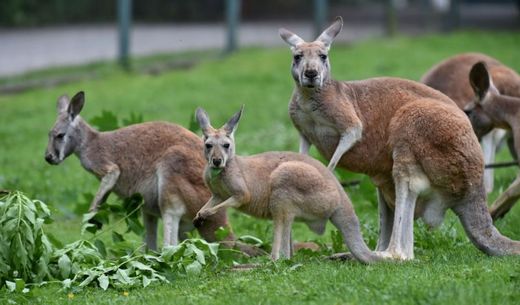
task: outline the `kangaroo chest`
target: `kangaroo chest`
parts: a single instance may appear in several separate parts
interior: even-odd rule
[[[339,142],[340,134],[333,124],[328,121],[321,113],[315,102],[307,101],[299,104],[299,110],[291,112],[291,117],[297,129],[308,139],[311,144],[315,145],[318,150],[327,158],[331,158],[338,143]]]

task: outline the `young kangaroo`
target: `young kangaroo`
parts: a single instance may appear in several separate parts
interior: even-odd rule
[[[465,109],[475,130],[487,130],[493,128],[499,128],[511,131],[513,136],[516,155],[520,155],[520,98],[501,94],[499,89],[495,87],[492,77],[485,62],[478,62],[472,68],[469,75],[471,86],[475,92],[475,97],[474,102],[467,104]],[[513,182],[496,200],[492,205],[490,209],[490,213],[493,219],[501,218],[508,212],[520,197],[520,175]]]
[[[203,143],[197,135],[180,126],[163,122],[152,122],[133,125],[108,132],[98,132],[91,127],[79,116],[84,104],[84,92],[79,92],[70,101],[65,95],[59,98],[57,107],[58,113],[57,119],[49,134],[49,140],[45,155],[47,162],[57,165],[74,152],[85,169],[102,181],[90,207],[90,211],[96,211],[112,191],[121,197],[125,198],[139,192],[144,198],[143,216],[146,232],[145,242],[149,248],[156,249],[157,217],[162,216],[164,227],[164,245],[176,245],[179,239],[185,238],[185,233],[193,228],[191,220],[211,195],[205,186],[202,177],[204,167],[204,159],[202,153]],[[208,219],[204,226],[198,228],[201,235],[209,241],[215,240],[214,232],[217,228],[227,225],[226,211],[222,210]]]
[[[272,259],[277,260],[281,255],[289,258],[292,254],[291,228],[293,220],[300,220],[306,223],[310,229],[318,234],[323,234],[328,218],[339,229],[354,257],[365,263],[376,261],[378,257],[368,249],[361,235],[359,223],[349,199],[334,175],[319,162],[308,156],[290,152],[268,152],[247,157],[235,156],[234,133],[242,113],[242,109],[238,112],[220,129],[213,128],[205,111],[198,107],[196,115],[203,132],[205,145],[204,152],[207,163],[204,173],[204,179],[212,193],[212,197],[198,213],[194,221],[196,226],[205,223],[206,218],[228,207],[233,207],[256,217],[274,219],[274,233],[272,251]]]
[[[482,62],[486,63],[491,77],[496,87],[501,94],[520,97],[520,76],[513,70],[493,58],[483,54],[477,53],[464,53],[446,59],[434,66],[421,78],[421,82],[431,87],[440,91],[449,97],[463,110],[469,103],[473,101],[474,94],[468,78],[469,73],[474,64],[478,62]],[[506,130],[495,128],[488,132],[484,132],[487,130],[475,130],[479,137],[484,155],[485,164],[493,163],[495,159],[495,155],[497,147],[506,134]],[[489,194],[493,189],[493,168],[485,169],[484,176],[485,189]]]
[[[359,81],[340,82],[331,79],[328,52],[332,42],[342,28],[342,20],[340,17],[313,42],[306,42],[298,36],[285,29],[280,29],[281,38],[290,45],[293,54],[292,75],[296,84],[289,107],[289,114],[300,135],[300,152],[306,154],[311,144],[315,145],[320,153],[330,161],[328,168],[332,170],[338,165],[348,170],[369,175],[379,190],[380,232],[377,248],[383,256],[406,260],[413,258],[413,217],[420,217],[431,226],[439,225],[443,220],[446,209],[451,208],[459,217],[471,241],[481,250],[490,255],[520,254],[520,243],[502,236],[496,229],[487,210],[482,175],[484,166],[481,150],[468,118],[447,96],[425,85],[416,82],[395,78],[375,78]]]

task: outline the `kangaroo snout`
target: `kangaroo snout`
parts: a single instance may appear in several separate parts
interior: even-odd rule
[[[215,167],[220,167],[220,164],[221,166],[223,160],[220,158],[214,158],[213,157],[212,162]]]
[[[318,76],[318,71],[314,69],[309,69],[304,72],[304,76],[311,80],[312,80]]]
[[[55,159],[53,155],[50,153],[45,153],[45,159],[49,164],[54,165],[58,164],[58,163]]]

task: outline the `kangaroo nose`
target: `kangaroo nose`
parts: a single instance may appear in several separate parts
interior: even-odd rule
[[[216,165],[217,167],[221,165],[222,161],[222,159],[220,158],[216,159],[213,159],[212,161],[215,167]]]
[[[45,156],[45,160],[49,163],[52,163],[52,155],[50,154],[46,154]]]
[[[305,77],[310,78],[308,79],[313,79],[317,77],[318,73],[316,70],[306,70],[304,73]]]

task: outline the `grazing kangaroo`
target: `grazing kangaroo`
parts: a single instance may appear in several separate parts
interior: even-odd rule
[[[220,129],[213,128],[205,111],[198,107],[196,116],[204,135],[204,152],[207,163],[204,173],[204,179],[212,193],[212,197],[198,213],[194,221],[196,227],[205,222],[206,218],[226,208],[232,207],[256,217],[274,219],[274,233],[272,251],[272,259],[277,260],[281,255],[290,258],[292,254],[291,228],[293,220],[300,220],[306,223],[310,229],[318,234],[323,234],[327,220],[331,221],[341,232],[347,245],[356,259],[367,264],[380,258],[369,250],[362,238],[359,223],[349,199],[334,175],[321,163],[308,156],[290,152],[268,152],[246,157],[235,155],[234,133],[242,113],[242,109],[238,112]]]
[[[499,90],[495,87],[491,74],[485,62],[478,62],[472,68],[469,75],[471,86],[475,92],[475,102],[467,105],[465,110],[468,115],[475,130],[486,130],[492,128],[499,128],[508,130],[512,132],[515,147],[516,155],[520,155],[520,98],[501,94]],[[496,200],[490,208],[490,213],[493,219],[497,219],[503,217],[512,207],[520,197],[520,175],[511,184]]]
[[[471,68],[478,62],[484,62],[487,66],[493,82],[500,93],[506,95],[520,97],[520,76],[515,71],[504,65],[497,60],[484,54],[476,53],[464,53],[446,59],[434,66],[421,78],[421,82],[431,87],[440,91],[449,97],[463,110],[474,98],[474,94],[468,78]],[[494,162],[497,147],[506,134],[505,130],[497,128],[490,130],[483,129],[485,124],[481,124],[475,131],[480,140],[484,156],[485,164],[489,164]],[[493,168],[485,169],[484,176],[484,181],[487,194],[493,190]]]
[[[319,152],[330,161],[328,167],[332,171],[337,165],[351,171],[369,175],[378,189],[380,221],[380,233],[377,249],[382,256],[405,260],[413,258],[413,216],[422,218],[429,226],[437,226],[442,222],[446,210],[450,208],[458,215],[471,241],[481,250],[490,255],[520,254],[520,243],[503,236],[497,231],[487,210],[482,175],[484,166],[482,155],[477,139],[465,114],[446,96],[438,91],[417,82],[389,77],[342,82],[331,79],[328,52],[331,44],[342,28],[342,20],[339,16],[314,42],[306,42],[295,34],[285,29],[280,29],[280,35],[291,47],[293,56],[292,73],[296,85],[289,106],[289,114],[300,135],[300,152],[306,154],[311,144],[315,145]]]
[[[59,98],[57,108],[58,112],[57,119],[49,134],[49,140],[45,155],[47,162],[56,165],[73,153],[78,157],[83,167],[102,181],[88,211],[97,211],[99,205],[105,201],[111,191],[124,198],[139,192],[144,197],[143,216],[146,233],[145,242],[150,249],[156,249],[157,218],[162,216],[164,227],[164,245],[176,245],[179,239],[185,238],[185,233],[193,228],[191,220],[211,195],[205,186],[202,177],[204,167],[204,159],[202,154],[203,142],[197,135],[180,126],[163,122],[152,122],[133,125],[108,132],[97,132],[79,116],[84,104],[84,92],[79,92],[70,101],[65,95]],[[222,226],[227,226],[226,210],[222,210],[208,219],[204,226],[198,228],[201,236],[210,241],[215,241],[214,231]]]

